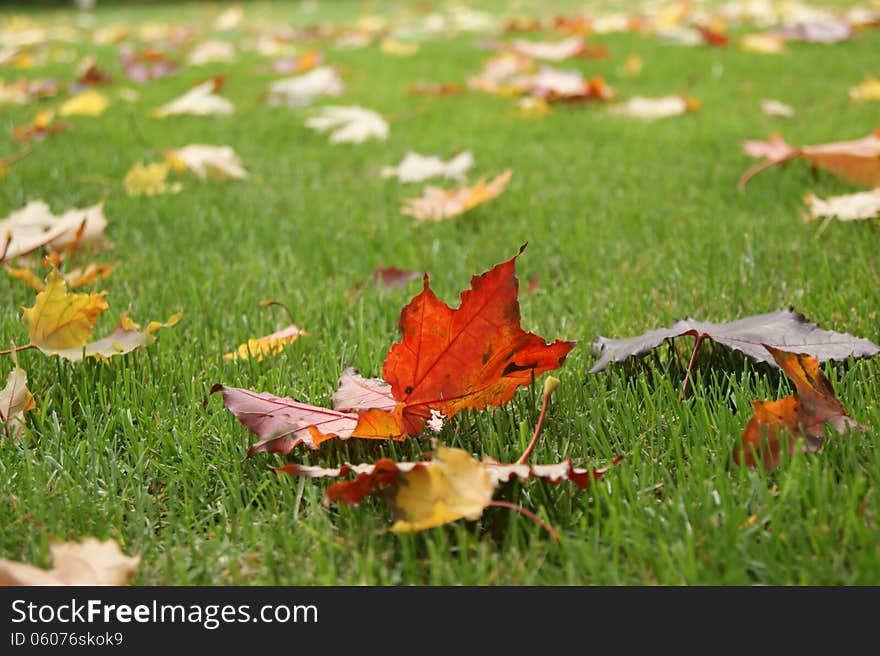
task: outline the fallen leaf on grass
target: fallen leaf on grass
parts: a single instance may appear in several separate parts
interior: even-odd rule
[[[182,189],[182,184],[178,182],[168,183],[167,178],[172,166],[167,162],[158,162],[146,165],[139,163],[135,164],[127,173],[123,181],[124,188],[129,196],[137,196],[144,195],[151,196],[170,193],[179,193]]]
[[[506,188],[513,173],[513,169],[508,169],[489,181],[484,177],[473,185],[451,190],[446,190],[434,187],[426,187],[421,197],[404,199],[401,211],[403,214],[413,216],[417,222],[430,221],[442,221],[464,213],[471,209],[500,195]]]
[[[261,439],[249,448],[247,454],[248,458],[262,452],[284,455],[301,443],[312,449],[317,449],[322,442],[334,437],[347,441],[357,425],[357,414],[353,412],[343,412],[302,403],[287,397],[279,397],[266,392],[259,392],[217,384],[211,388],[211,394],[220,392],[225,406],[245,428],[257,435]],[[394,407],[394,400],[390,399],[389,404]]]
[[[670,327],[647,332],[640,336],[622,339],[610,339],[600,336],[593,342],[593,352],[600,356],[589,373],[596,373],[603,370],[612,362],[621,362],[632,356],[640,356],[661,345],[665,340],[687,335],[696,336],[698,340],[711,339],[727,348],[741,352],[752,360],[776,366],[775,360],[769,354],[767,346],[788,350],[796,349],[815,357],[821,362],[854,358],[871,357],[880,352],[880,348],[869,340],[822,329],[798,313],[789,308],[770,313],[752,316],[725,323],[717,323],[698,321],[688,318],[678,321]]]
[[[411,271],[403,270],[395,266],[391,267],[380,267],[374,270],[372,277],[373,284],[375,288],[383,287],[386,289],[391,289],[405,286],[410,282],[424,277],[424,271]]]
[[[760,54],[770,54],[772,55],[784,53],[786,49],[785,40],[782,36],[771,33],[758,33],[743,36],[739,43],[743,51]]]
[[[442,177],[462,181],[466,178],[467,171],[473,166],[474,160],[470,151],[463,152],[446,162],[435,156],[425,156],[409,151],[399,165],[393,167],[389,166],[383,167],[381,174],[383,178],[395,177],[402,183],[420,182],[435,177]]]
[[[55,355],[72,362],[80,362],[85,358],[91,357],[101,360],[106,360],[112,357],[127,354],[154,343],[156,338],[154,334],[158,329],[175,326],[182,317],[182,313],[173,314],[166,322],[150,322],[144,331],[140,331],[140,325],[132,321],[125,313],[121,313],[118,324],[110,334],[103,338],[79,347],[53,349],[40,347],[40,351],[47,355]]]
[[[237,347],[235,351],[224,354],[223,359],[228,360],[245,360],[253,358],[261,362],[264,357],[277,355],[283,351],[285,347],[297,340],[299,336],[309,334],[295,325],[291,324],[285,328],[263,337],[249,340]]]
[[[13,139],[20,143],[29,143],[32,141],[40,141],[66,130],[70,127],[68,123],[64,122],[53,122],[54,118],[54,113],[46,110],[38,113],[31,122],[24,125],[13,127],[12,134]]]
[[[219,80],[213,79],[197,85],[180,97],[154,110],[152,116],[162,118],[173,115],[189,114],[201,116],[212,115],[228,115],[233,113],[235,108],[232,102],[225,98],[216,94],[222,84]]]
[[[537,73],[519,78],[515,78],[510,82],[518,89],[526,93],[545,99],[550,102],[556,101],[575,102],[594,100],[611,101],[615,94],[613,89],[605,83],[604,79],[600,76],[589,79],[585,79],[579,70],[562,70],[547,66],[543,66]]]
[[[526,96],[517,100],[518,115],[523,118],[531,119],[544,117],[551,113],[552,109],[549,103],[544,98],[532,96]]]
[[[386,381],[362,378],[348,369],[340,379],[340,390],[351,384],[369,389],[368,402],[377,404],[370,409],[345,401],[353,396],[341,390],[334,396],[335,410],[304,404],[292,399],[217,384],[211,392],[222,392],[225,407],[246,427],[262,439],[248,451],[249,456],[262,451],[286,453],[301,442],[313,449],[328,438],[400,439],[422,433],[425,423],[437,431],[441,420],[451,417],[462,409],[482,409],[508,402],[518,387],[530,384],[539,374],[561,367],[574,343],[557,340],[551,344],[520,327],[515,262],[518,255],[471,280],[471,289],[463,292],[459,309],[452,309],[433,295],[426,276],[423,291],[402,310],[399,324],[404,340],[391,348],[382,369]]]
[[[412,96],[440,97],[456,95],[462,92],[462,87],[457,83],[440,83],[420,81],[411,85],[408,90],[408,94]]]
[[[880,186],[880,136],[879,131],[861,139],[796,148],[788,145],[777,135],[772,136],[770,142],[748,141],[743,143],[743,150],[746,154],[756,157],[764,157],[764,161],[748,170],[740,179],[737,187],[741,188],[758,173],[782,162],[797,158],[804,158],[811,162],[813,166],[825,170],[854,184],[875,187]]]
[[[44,352],[58,349],[77,348],[87,343],[92,334],[99,315],[110,307],[103,298],[105,292],[86,294],[67,294],[66,282],[57,271],[51,271],[47,277],[44,291],[37,294],[35,306],[23,310],[22,321],[28,330],[31,344]]]
[[[383,377],[391,386],[397,406],[393,412],[367,410],[360,413],[354,437],[402,439],[405,435],[421,433],[423,423],[439,413],[448,419],[463,409],[482,409],[508,402],[518,387],[529,384],[541,374],[561,366],[575,343],[558,340],[549,345],[539,335],[522,331],[517,297],[518,281],[514,272],[517,255],[483,274],[472,278],[470,289],[462,292],[460,306],[453,310],[431,291],[426,275],[423,291],[402,310],[399,325],[404,339],[392,347],[383,366]]]
[[[392,532],[412,532],[427,529],[464,518],[473,521],[479,519],[484,509],[492,504],[492,497],[497,487],[515,477],[520,479],[541,478],[553,484],[570,481],[583,490],[606,472],[607,468],[594,470],[575,468],[570,461],[552,465],[502,464],[492,461],[479,462],[464,450],[440,446],[435,449],[432,460],[424,462],[395,462],[389,459],[381,459],[374,464],[348,465],[335,469],[289,464],[278,470],[293,476],[311,478],[340,477],[352,473],[356,474],[354,480],[336,483],[328,487],[326,494],[328,500],[348,504],[358,504],[368,493],[384,488],[397,520],[391,528]]]
[[[90,536],[80,543],[73,542],[57,543],[50,547],[53,569],[46,570],[24,563],[0,559],[0,586],[114,586],[125,585],[137,570],[140,561],[139,557],[128,557],[123,554],[114,540],[100,541]]]
[[[35,409],[34,398],[27,387],[27,375],[24,369],[20,368],[16,363],[7,377],[7,384],[0,392],[0,426],[2,426],[2,435],[9,437],[14,437],[23,429],[25,412]]]
[[[110,308],[104,299],[105,292],[86,294],[71,294],[67,292],[66,282],[58,272],[53,270],[46,278],[44,291],[38,293],[34,306],[23,309],[22,322],[28,330],[30,341],[29,346],[36,348],[46,355],[57,355],[72,362],[81,362],[86,356],[104,359],[132,352],[155,341],[154,332],[161,328],[174,326],[182,315],[178,313],[169,318],[165,323],[151,322],[145,331],[140,332],[139,326],[123,313],[116,328],[105,338],[89,343],[99,315]]]
[[[101,241],[107,221],[103,211],[103,202],[87,208],[73,208],[59,216],[53,214],[48,204],[38,199],[29,203],[0,221],[0,262],[30,253],[42,247],[55,251],[81,244],[95,244]]]
[[[163,52],[155,50],[146,50],[137,52],[129,47],[123,47],[119,53],[119,62],[129,79],[140,84],[145,84],[151,81],[173,75],[179,68],[179,64],[166,56]]]
[[[871,191],[835,196],[823,200],[810,193],[805,200],[810,209],[807,220],[814,220],[818,218],[836,218],[842,221],[848,221],[868,219],[880,217],[880,189],[875,189]]]
[[[775,32],[787,41],[798,41],[810,43],[835,44],[850,39],[853,33],[851,25],[847,21],[830,19],[828,20],[817,20],[801,22],[783,27]]]
[[[860,84],[849,89],[849,95],[852,101],[860,103],[865,102],[880,102],[880,79],[873,76],[867,76],[865,80]]]
[[[376,112],[356,106],[329,106],[321,108],[320,112],[306,121],[307,127],[322,133],[330,131],[330,143],[361,143],[369,139],[375,139],[383,141],[387,138],[389,131],[388,123]]]
[[[820,370],[818,360],[806,354],[789,352],[766,346],[773,359],[795,385],[797,394],[775,401],[751,401],[755,414],[748,422],[741,436],[741,443],[734,452],[735,461],[750,466],[762,462],[767,469],[779,465],[782,446],[780,439],[782,435],[787,435],[789,456],[793,454],[798,445],[797,438],[802,436],[806,438],[802,447],[805,452],[815,452],[821,447],[824,437],[824,427],[827,422],[838,435],[850,431],[867,429],[851,418],[835,395],[830,383]]]
[[[615,116],[623,116],[648,120],[654,120],[676,116],[697,110],[700,105],[699,101],[678,96],[670,96],[655,98],[649,98],[637,96],[614,106],[608,112]]]
[[[380,51],[385,54],[402,57],[411,56],[417,54],[420,49],[420,43],[413,41],[405,41],[389,37],[384,37],[380,43]]]
[[[345,90],[344,84],[336,69],[328,66],[323,66],[314,69],[304,74],[272,82],[269,88],[268,103],[272,106],[284,105],[290,107],[298,107],[308,105],[322,96],[340,96]]]
[[[777,100],[769,99],[761,101],[761,108],[763,113],[768,116],[774,117],[793,118],[795,114],[795,110],[790,106]]]
[[[198,44],[190,51],[187,59],[187,63],[192,66],[198,66],[216,62],[226,63],[235,61],[236,57],[235,45],[227,41],[217,40],[209,40]]]
[[[572,36],[565,39],[553,42],[543,41],[533,41],[522,39],[517,39],[510,44],[510,49],[514,52],[523,56],[550,61],[560,61],[581,56],[587,53],[587,46],[582,36]]]
[[[196,144],[192,144],[181,148],[165,152],[167,162],[177,171],[188,169],[192,171],[201,179],[206,179],[209,175],[216,179],[243,179],[248,177],[248,173],[243,167],[239,157],[231,147]]]
[[[109,98],[104,94],[93,89],[89,89],[78,94],[70,98],[61,104],[58,111],[60,116],[99,116],[104,113],[110,103]]]

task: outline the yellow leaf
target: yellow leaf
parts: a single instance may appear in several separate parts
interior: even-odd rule
[[[22,281],[26,285],[35,291],[40,292],[44,290],[44,286],[43,282],[31,269],[25,268],[20,268],[6,267],[5,270],[12,277]]]
[[[70,116],[74,115],[87,116],[98,116],[104,113],[110,102],[108,97],[103,93],[93,90],[87,90],[76,95],[65,101],[59,108],[59,114],[62,116]]]
[[[470,187],[465,186],[458,189],[446,190],[434,187],[427,187],[421,197],[405,199],[401,213],[415,217],[417,221],[441,221],[461,214],[500,195],[506,188],[513,173],[513,169],[508,169],[487,183],[485,177],[480,180]]]
[[[380,49],[382,53],[397,56],[410,56],[416,54],[420,48],[420,44],[412,41],[402,41],[389,37],[385,37],[380,44]]]
[[[178,192],[183,188],[179,182],[169,184],[166,180],[171,166],[166,162],[145,165],[138,163],[128,171],[123,182],[125,189],[129,196],[148,195],[153,195]]]
[[[101,265],[91,263],[85,266],[76,268],[62,275],[71,290],[90,284],[100,279],[108,278],[115,265],[111,264]],[[26,268],[5,267],[6,272],[12,277],[20,280],[29,287],[38,292],[43,291],[45,287],[42,280],[33,270]]]
[[[418,468],[399,475],[397,490],[393,503],[399,518],[390,529],[394,532],[413,532],[430,528],[462,518],[476,521],[491,502],[494,485],[486,466],[464,450],[440,446],[430,467]]]
[[[22,321],[29,331],[31,343],[39,349],[64,349],[77,348],[86,344],[91,336],[98,316],[110,306],[103,300],[104,292],[88,294],[67,294],[66,282],[58,272],[53,270],[46,278],[45,289],[37,295],[35,305],[23,311]]]
[[[855,102],[880,102],[880,79],[869,75],[862,83],[849,89],[849,96]]]
[[[302,335],[307,335],[307,333],[293,324],[281,330],[267,336],[256,339],[249,339],[245,344],[241,344],[235,351],[224,354],[223,358],[227,360],[248,359],[254,356],[257,361],[262,361],[265,356],[273,356],[283,351],[284,347],[294,342]]]

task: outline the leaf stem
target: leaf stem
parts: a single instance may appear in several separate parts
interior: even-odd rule
[[[699,334],[696,338],[690,358],[688,363],[681,393],[680,402],[683,402],[685,397],[690,377],[695,361],[698,350],[704,338],[704,334]]]
[[[259,302],[260,307],[278,306],[284,309],[290,319],[291,323],[296,323],[292,312],[288,306],[282,302],[275,300],[263,300]]]
[[[776,159],[768,158],[747,170],[740,179],[737,184],[737,190],[742,192],[746,184],[754,177],[761,172],[767,169],[800,156],[801,152],[796,150],[781,159]]]
[[[561,537],[559,533],[555,531],[552,527],[541,519],[533,512],[523,507],[511,502],[498,500],[494,500],[489,503],[490,506],[506,508],[516,511],[530,519],[535,523],[546,531],[559,542],[561,542]]]
[[[523,453],[515,464],[520,465],[524,464],[533,451],[536,445],[542,429],[549,405],[550,398],[559,383],[558,379],[549,376],[544,386],[542,406],[538,420],[531,440]]]
[[[0,351],[0,356],[13,354],[19,352],[30,349],[35,348],[35,344],[30,343],[22,346],[13,347],[6,350]]]

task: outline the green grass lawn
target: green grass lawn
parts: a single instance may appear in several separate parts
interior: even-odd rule
[[[263,97],[274,75],[266,58],[245,52],[235,64],[182,69],[177,75],[139,87],[123,78],[114,46],[66,45],[81,57],[93,52],[121,86],[137,87],[141,97],[132,105],[116,99],[102,118],[71,117],[72,130],[40,143],[0,181],[0,217],[39,197],[60,211],[105,200],[113,249],[100,257],[119,265],[104,286],[111,308],[95,334],[109,332],[120,309],[144,323],[183,310],[184,319],[149,348],[111,361],[74,365],[30,351],[19,354],[38,404],[21,439],[0,442],[0,556],[47,566],[51,540],[109,536],[142,559],[137,584],[875,584],[880,582],[880,364],[868,360],[824,368],[843,403],[867,433],[830,438],[819,455],[797,455],[772,472],[732,466],[730,454],[751,413],[749,399],[778,398],[793,388],[781,374],[705,344],[687,401],[679,403],[683,372],[661,347],[657,357],[587,376],[594,336],[625,337],[667,324],[686,315],[719,322],[792,305],[822,326],[879,341],[880,233],[875,222],[804,224],[804,195],[826,196],[856,189],[799,162],[761,174],[740,194],[735,181],[752,162],[740,152],[740,141],[781,131],[790,144],[859,139],[879,126],[878,104],[853,104],[846,90],[879,70],[880,31],[871,29],[839,45],[790,44],[788,55],[764,56],[731,48],[681,48],[638,33],[594,36],[613,57],[561,63],[604,76],[622,98],[686,92],[703,104],[696,113],[650,123],[610,117],[602,104],[562,106],[543,119],[517,117],[511,100],[473,92],[438,99],[410,98],[406,89],[418,80],[463,82],[482,67],[481,34],[430,40],[412,57],[391,57],[374,45],[349,51],[318,43],[328,63],[344,71],[346,94],[316,104],[364,105],[392,119],[388,141],[338,146],[303,126],[309,111],[267,107]],[[602,466],[621,454],[624,459],[588,491],[535,481],[505,485],[496,496],[534,510],[564,536],[561,544],[517,513],[490,507],[478,522],[460,522],[409,536],[389,533],[390,512],[378,497],[355,508],[323,504],[325,483],[276,476],[269,467],[288,460],[331,466],[380,458],[417,459],[430,447],[427,438],[392,444],[357,440],[243,460],[254,438],[207,391],[219,382],[326,406],[345,365],[378,376],[387,351],[398,339],[398,312],[421,287],[351,293],[380,264],[430,272],[433,289],[453,305],[472,276],[510,258],[526,240],[530,244],[518,263],[520,281],[538,278],[537,292],[520,291],[523,327],[547,338],[579,341],[566,363],[534,461]],[[401,199],[420,194],[421,186],[380,179],[380,167],[399,162],[408,149],[446,157],[466,148],[477,160],[470,178],[516,169],[507,193],[455,220],[418,226],[400,212]],[[253,176],[248,181],[202,182],[188,175],[180,194],[129,198],[120,183],[134,163],[159,159],[154,151],[192,143],[231,144]],[[540,381],[503,408],[457,415],[442,431],[442,442],[503,461],[516,460],[539,413]],[[238,106],[232,117],[150,118],[151,110],[218,72],[229,76],[223,94]],[[228,362],[221,356],[248,338],[270,333],[289,321],[276,309],[257,306],[262,298],[283,301],[310,335],[263,362]],[[98,6],[95,22],[202,21],[206,7]],[[309,14],[298,2],[247,6],[250,19],[265,9],[299,27],[322,18],[351,22],[364,10],[360,2],[338,2]],[[0,338],[26,342],[20,307],[33,304],[33,291],[3,275]],[[17,152],[9,132],[38,111],[29,106],[0,108],[2,156]],[[0,69],[7,82],[19,75],[73,80],[76,61],[22,71]],[[773,97],[797,109],[793,120],[765,117],[759,105]],[[73,20],[74,12],[22,9],[35,21]],[[619,71],[630,53],[644,58],[642,74],[625,78]],[[3,380],[13,363],[7,356],[0,364]],[[686,362],[690,338],[677,345]]]

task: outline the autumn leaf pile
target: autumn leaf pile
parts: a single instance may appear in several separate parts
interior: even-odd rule
[[[675,47],[709,52],[734,47],[757,56],[783,57],[804,43],[835,44],[880,26],[880,10],[828,14],[803,11],[786,3],[770,19],[745,7],[699,12],[686,4],[604,16],[498,17],[456,4],[419,19],[364,16],[355,26],[321,23],[298,30],[273,29],[241,5],[209,10],[209,23],[145,25],[0,21],[0,67],[28,74],[0,80],[0,104],[33,110],[28,121],[9,126],[8,148],[0,162],[0,185],[8,184],[20,162],[40,159],[46,142],[76,145],[82,124],[125,113],[134,146],[117,154],[126,161],[124,175],[108,177],[98,161],[76,181],[78,198],[91,193],[88,203],[58,207],[34,184],[0,221],[0,261],[17,293],[6,302],[17,329],[1,336],[0,440],[41,448],[33,420],[54,382],[39,357],[83,373],[103,366],[111,378],[120,359],[141,357],[152,364],[158,332],[182,321],[183,303],[171,315],[140,327],[125,306],[162,307],[155,284],[132,296],[124,262],[113,258],[115,225],[139,219],[114,210],[120,197],[149,213],[154,204],[189,194],[231,195],[239,184],[269,189],[274,183],[238,144],[206,143],[212,121],[222,117],[244,121],[256,103],[287,114],[308,144],[350,161],[370,152],[368,171],[386,187],[400,231],[451,260],[456,254],[436,236],[451,225],[469,231],[500,209],[529,171],[521,165],[486,166],[480,143],[451,142],[442,153],[412,142],[401,159],[377,149],[403,125],[442,103],[497,101],[500,113],[526,125],[578,111],[615,124],[630,121],[649,134],[660,121],[690,121],[718,109],[704,105],[687,82],[658,93],[621,94],[616,81],[637,80],[649,63],[633,52],[619,62],[617,79],[583,73],[583,64],[617,57],[601,40],[605,34],[638,33]],[[264,388],[265,374],[315,335],[285,300],[264,300],[260,305],[287,313],[286,324],[267,334],[224,335],[201,353],[229,377],[249,380],[245,388],[193,374],[205,421],[224,407],[254,439],[229,420],[222,439],[237,446],[266,480],[317,479],[329,504],[358,505],[375,494],[391,507],[393,533],[414,533],[461,520],[477,522],[489,506],[523,514],[556,540],[566,540],[572,527],[553,525],[537,494],[522,505],[503,498],[515,480],[527,491],[542,485],[568,485],[588,503],[591,486],[632,454],[537,463],[530,460],[540,440],[559,440],[558,431],[545,431],[555,390],[580,384],[564,367],[570,354],[595,356],[587,376],[621,375],[648,355],[671,369],[685,344],[679,407],[708,402],[695,393],[697,360],[711,344],[743,356],[737,363],[751,373],[779,369],[795,387],[795,394],[751,402],[752,412],[735,417],[742,428],[725,436],[728,467],[777,468],[796,456],[820,452],[830,439],[865,439],[864,408],[848,410],[826,374],[833,365],[880,354],[873,340],[849,334],[846,316],[831,316],[839,331],[821,327],[792,308],[769,307],[748,317],[734,306],[723,316],[686,318],[632,337],[605,337],[577,346],[571,325],[592,337],[596,331],[576,316],[553,322],[564,334],[546,338],[523,328],[520,298],[564,281],[519,280],[515,268],[529,254],[524,243],[517,253],[473,276],[456,304],[446,304],[432,285],[444,266],[432,253],[418,272],[385,262],[341,299],[352,307],[369,295],[422,287],[399,311],[397,341],[387,345],[377,371],[355,371],[343,335],[320,335],[328,346],[338,340],[339,384],[324,406]],[[726,147],[760,161],[745,172],[727,170],[731,193],[748,194],[777,167],[808,166],[862,190],[823,199],[804,188],[805,219],[832,219],[850,221],[880,219],[880,120],[877,133],[853,135],[841,124],[837,141],[792,147],[778,132]],[[412,110],[394,116],[351,102],[348,89],[360,74],[333,57],[346,48],[373,48],[391,64],[420,56],[433,40],[479,34],[482,60],[464,80],[422,80],[401,90]],[[126,556],[115,541],[86,538],[52,545],[50,570],[0,558],[0,584],[125,584],[136,572],[140,558]],[[499,462],[478,433],[483,420],[514,414],[529,399],[541,403],[505,442],[518,445],[531,435],[517,461]],[[237,94],[225,68],[243,58],[255,58],[274,78],[258,98]],[[880,102],[880,82],[871,72],[848,92],[852,105]],[[155,144],[145,136],[184,119],[193,141]],[[115,50],[114,65],[57,45],[78,42]],[[794,121],[799,108],[765,98],[760,111],[778,121]],[[187,321],[172,332],[170,355],[198,338]],[[350,463],[343,442],[368,439],[370,460]],[[589,161],[566,173],[574,189],[583,175],[601,175],[603,161]],[[164,93],[179,72],[196,70],[200,81],[178,93]],[[600,285],[570,269],[564,282],[577,290]],[[65,79],[36,75],[44,67],[66,64],[74,71]],[[602,258],[602,234],[584,256]],[[876,298],[867,296],[858,311],[876,313]],[[420,457],[395,458],[398,442]],[[273,263],[269,275],[284,277],[284,265]],[[213,281],[194,280],[194,288],[206,289]],[[163,248],[147,239],[136,248]],[[322,231],[306,221],[297,229]],[[724,371],[720,357],[708,366]],[[371,226],[358,226],[368,240]]]

